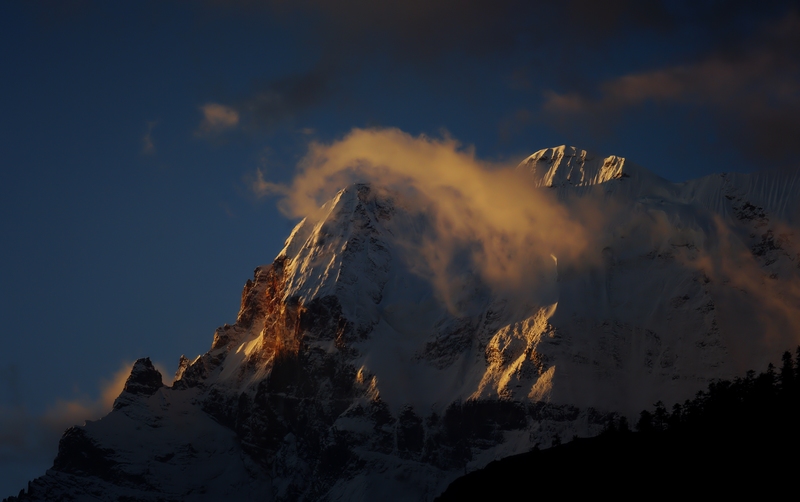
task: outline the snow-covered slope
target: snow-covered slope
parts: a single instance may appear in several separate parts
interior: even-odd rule
[[[30,501],[61,498],[214,500],[221,498],[280,500],[432,500],[453,478],[498,458],[548,444],[556,437],[597,434],[611,413],[633,414],[656,401],[682,401],[714,379],[760,365],[794,343],[800,322],[800,250],[793,227],[798,221],[800,177],[790,172],[715,175],[680,184],[671,183],[619,157],[603,158],[576,148],[563,146],[537,152],[518,166],[518,174],[542,190],[554,191],[562,203],[593,228],[594,240],[579,257],[557,257],[538,275],[537,288],[548,292],[520,300],[493,290],[469,269],[459,275],[460,295],[445,302],[426,273],[415,245],[434,228],[402,195],[385,188],[360,184],[346,187],[315,213],[298,224],[273,264],[257,268],[245,286],[237,322],[217,329],[210,351],[190,361],[183,358],[173,387],[162,386],[157,371],[145,360],[137,361],[125,390],[107,417],[66,432],[53,468],[31,484]]]
[[[537,187],[580,186],[588,186],[597,185],[612,180],[630,176],[632,170],[639,174],[640,170],[633,166],[623,158],[614,156],[603,158],[583,150],[563,145],[558,147],[540,150],[529,157],[517,168],[528,173]]]

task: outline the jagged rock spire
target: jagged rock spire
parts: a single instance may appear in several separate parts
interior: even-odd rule
[[[118,409],[127,405],[129,401],[137,396],[147,397],[152,395],[159,389],[164,386],[161,373],[155,368],[149,358],[139,358],[134,364],[130,374],[125,384],[123,391],[114,403],[114,409]]]

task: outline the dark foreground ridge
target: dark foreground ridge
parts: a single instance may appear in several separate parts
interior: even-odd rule
[[[670,413],[659,401],[653,411],[643,411],[636,426],[637,432],[630,431],[624,419],[611,421],[603,434],[594,438],[576,438],[568,443],[505,458],[454,481],[437,500],[444,502],[454,500],[513,497],[528,493],[537,497],[552,495],[608,495],[642,498],[659,497],[665,495],[741,495],[744,489],[760,495],[784,493],[785,483],[796,476],[798,447],[800,443],[800,362],[793,361],[790,352],[785,352],[779,373],[771,363],[767,371],[757,376],[751,371],[743,378],[713,382],[706,392],[699,392],[694,400],[674,405]]]

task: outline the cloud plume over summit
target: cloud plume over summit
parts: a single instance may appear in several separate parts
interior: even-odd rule
[[[406,211],[425,216],[432,229],[418,242],[403,243],[422,264],[416,271],[428,279],[452,309],[466,274],[475,274],[488,286],[505,297],[543,303],[558,301],[556,277],[613,273],[607,257],[619,252],[629,260],[666,260],[676,260],[676,267],[688,276],[708,278],[710,295],[726,298],[725,305],[742,303],[725,316],[743,318],[738,324],[752,329],[729,328],[742,338],[736,346],[776,347],[796,342],[788,327],[798,326],[796,274],[784,261],[772,266],[779,255],[791,261],[796,251],[789,236],[796,235],[795,227],[778,219],[759,223],[760,234],[767,223],[780,238],[772,248],[777,256],[764,261],[755,235],[747,237],[752,220],[703,216],[687,218],[683,213],[687,203],[679,185],[654,177],[638,166],[625,167],[634,180],[615,179],[582,193],[556,197],[557,189],[535,188],[531,178],[511,164],[479,160],[473,150],[448,137],[441,139],[410,135],[397,129],[355,129],[340,140],[329,143],[311,143],[291,182],[284,184],[269,182],[260,171],[252,187],[260,195],[278,196],[280,209],[290,218],[310,217],[342,188],[354,183],[368,183],[402,193]],[[723,178],[713,177],[696,182],[698,187]],[[653,202],[652,193],[661,193],[668,201]],[[706,204],[705,195],[690,204]],[[743,360],[752,364],[754,349]],[[647,196],[637,196],[639,183]],[[773,281],[778,274],[787,280]],[[735,284],[735,289],[717,286]]]
[[[440,292],[447,298],[452,296],[451,285],[458,282],[452,275],[464,273],[464,267],[455,264],[467,254],[471,267],[493,289],[520,293],[542,284],[542,275],[554,274],[556,258],[574,258],[583,252],[589,240],[584,222],[572,215],[550,194],[536,189],[509,164],[492,163],[479,160],[471,149],[461,147],[455,140],[412,136],[396,129],[355,129],[342,139],[329,144],[312,143],[291,184],[283,185],[267,182],[260,173],[252,188],[261,195],[276,194],[281,197],[279,204],[286,216],[297,218],[311,214],[343,187],[355,182],[364,182],[388,187],[403,194],[405,200],[412,201],[410,211],[427,214],[434,228],[425,242],[413,244],[418,255],[425,259],[425,273],[431,273]]]

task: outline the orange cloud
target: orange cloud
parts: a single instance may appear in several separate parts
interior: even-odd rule
[[[477,160],[471,148],[464,149],[453,139],[434,139],[424,136],[414,137],[396,129],[354,129],[343,139],[330,144],[312,143],[293,181],[288,186],[267,182],[259,171],[252,187],[259,194],[279,194],[282,198],[278,205],[290,218],[311,215],[341,188],[355,182],[365,182],[389,188],[404,195],[407,210],[424,215],[435,228],[420,242],[407,244],[414,249],[409,255],[420,258],[419,273],[430,278],[445,300],[451,300],[458,291],[459,278],[454,275],[465,267],[453,265],[467,255],[470,262],[468,267],[492,288],[513,294],[508,296],[530,297],[520,293],[533,291],[555,272],[554,257],[572,258],[581,254],[589,241],[583,226],[549,193],[534,189],[527,178],[514,170],[514,165],[498,164]]]
[[[130,374],[133,363],[127,361],[122,363],[117,371],[109,378],[100,380],[100,395],[93,399],[86,396],[71,400],[59,400],[44,413],[43,418],[44,423],[56,430],[61,432],[68,427],[81,424],[86,420],[96,420],[110,412],[116,399],[123,390],[127,379]],[[161,364],[155,364],[156,368],[161,372],[162,376],[168,374]],[[168,380],[167,384],[172,383]]]
[[[200,136],[208,136],[218,134],[236,128],[239,124],[240,120],[240,116],[238,111],[230,107],[216,103],[207,103],[200,108],[203,115],[203,119],[198,128],[196,133]]]
[[[95,400],[85,396],[77,399],[69,400],[59,400],[45,412],[43,418],[44,422],[54,429],[61,431],[73,425],[80,425],[86,420],[96,420],[111,411],[115,399],[119,396],[130,373],[132,362],[123,362],[111,378],[102,380],[100,386],[100,394]]]

